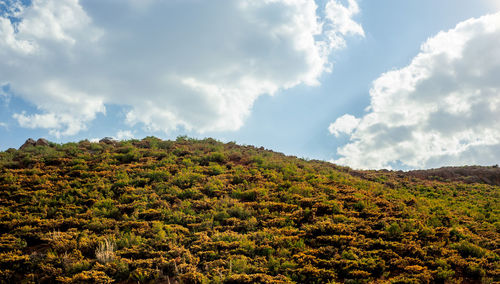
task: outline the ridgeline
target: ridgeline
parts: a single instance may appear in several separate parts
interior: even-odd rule
[[[0,153],[0,283],[338,283],[488,283],[500,281],[500,170],[496,167],[468,167],[406,172],[386,171],[357,171],[325,162],[304,160],[259,148],[219,142],[212,139],[196,140],[184,137],[168,142],[150,136],[144,139],[120,142],[105,138],[99,143],[84,141],[60,145],[43,140],[31,140],[19,150],[11,149]]]

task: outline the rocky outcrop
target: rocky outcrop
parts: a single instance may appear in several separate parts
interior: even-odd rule
[[[36,142],[34,139],[30,138],[25,141],[25,143],[18,149],[21,150],[25,149],[29,147],[40,146],[50,146],[50,145],[49,141],[43,138],[39,138]]]
[[[111,137],[104,137],[103,139],[99,140],[99,143],[102,143],[110,145],[115,145],[118,141],[114,139]]]
[[[23,145],[18,149],[22,150],[25,149],[29,147],[32,147],[36,145],[36,141],[31,138],[30,138],[28,139],[27,139]]]
[[[49,142],[47,142],[49,141],[43,138],[39,138],[36,142],[36,144],[34,145],[39,146],[50,146]]]

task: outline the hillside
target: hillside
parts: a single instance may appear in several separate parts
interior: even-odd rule
[[[487,184],[500,186],[500,169],[497,165],[490,167],[469,166],[461,167],[447,167],[438,169],[426,170],[422,170],[410,171],[409,174],[413,176],[426,179],[430,179],[448,181],[460,181],[466,183],[483,183]]]
[[[138,283],[160,282],[165,283],[433,283],[457,282],[475,283],[500,281],[500,187],[494,178],[477,174],[477,180],[426,172],[357,171],[324,162],[304,160],[259,148],[219,142],[212,139],[196,140],[182,137],[170,142],[150,137],[141,140],[68,143],[63,145],[44,143],[0,152],[0,283]]]

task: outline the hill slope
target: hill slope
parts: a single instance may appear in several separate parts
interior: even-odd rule
[[[338,282],[421,283],[454,281],[485,282],[500,281],[500,228],[499,215],[500,187],[487,184],[421,179],[411,173],[375,171],[360,172],[318,161],[308,161],[253,147],[221,143],[211,139],[195,140],[181,137],[175,141],[163,141],[151,137],[139,141],[96,143],[85,141],[61,145],[31,146],[0,153],[0,282],[10,283],[22,281],[29,282],[147,283],[152,280],[165,283],[317,283]]]

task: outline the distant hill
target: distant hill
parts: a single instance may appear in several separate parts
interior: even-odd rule
[[[400,171],[358,171],[324,162],[303,160],[260,148],[219,142],[212,139],[198,140],[182,137],[170,142],[148,136],[144,139],[119,142],[107,137],[99,143],[84,141],[60,145],[44,140],[28,140],[19,150],[11,149],[0,153],[0,283],[325,283],[491,283],[500,281],[500,202],[499,169],[495,167],[463,167],[404,172]]]
[[[409,175],[424,179],[447,181],[456,181],[463,182],[468,184],[475,183],[483,183],[487,184],[500,186],[500,169],[497,165],[489,167],[475,166],[453,167],[445,167],[437,169],[423,170],[417,170],[408,172]]]
[[[375,180],[379,180],[380,176],[389,176],[394,179],[409,178],[417,178],[422,180],[426,180],[449,183],[452,182],[458,182],[466,184],[474,184],[474,183],[500,186],[500,168],[496,165],[494,166],[474,166],[452,167],[444,167],[435,169],[419,170],[414,170],[405,172],[401,171],[391,171],[385,170],[373,171],[375,170],[358,171],[349,169],[346,171],[355,176],[374,181]]]

